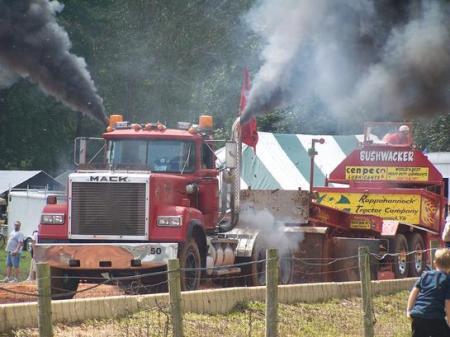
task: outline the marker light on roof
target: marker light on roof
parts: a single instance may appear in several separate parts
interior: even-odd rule
[[[113,114],[115,115],[110,115],[109,122],[109,127],[114,128],[116,124],[123,121],[123,116],[118,114]]]
[[[213,125],[213,120],[212,116],[208,115],[201,115],[199,118],[199,125],[200,129],[212,129]]]

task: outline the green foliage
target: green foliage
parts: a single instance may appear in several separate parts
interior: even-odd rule
[[[447,113],[436,117],[430,120],[422,120],[416,121],[415,126],[415,141],[419,148],[423,150],[426,149],[430,152],[444,151],[450,151],[450,113]]]
[[[235,116],[238,108],[243,66],[249,63],[245,59],[256,60],[254,36],[242,31],[241,16],[250,6],[252,0],[243,0],[230,2],[178,1],[148,1],[64,0],[64,11],[58,15],[58,21],[68,32],[73,44],[72,53],[85,58],[100,95],[104,98],[104,103],[108,114],[121,113],[129,120],[141,122],[160,120],[173,126],[176,121],[197,121],[200,114],[208,113],[214,115],[216,127],[223,128],[231,116]],[[71,151],[74,137],[84,134],[97,137],[104,127],[71,111],[39,91],[36,86],[23,79],[11,87],[0,91],[0,169],[43,169],[53,174],[59,173],[71,165]]]
[[[85,58],[92,76],[103,99],[108,114],[121,113],[129,120],[141,122],[161,121],[173,126],[176,121],[196,122],[200,114],[213,114],[218,137],[228,138],[230,128],[238,110],[243,68],[247,65],[253,78],[260,67],[259,53],[262,43],[243,23],[243,16],[256,0],[216,1],[135,0],[131,1],[107,0],[63,0],[65,7],[57,20],[68,32],[73,44],[72,53]],[[86,117],[82,117],[44,94],[26,79],[21,79],[12,87],[0,90],[0,169],[43,169],[55,175],[71,167],[73,138],[81,135],[98,136],[105,127]],[[363,113],[344,119],[331,115],[316,96],[301,98],[293,105],[280,108],[258,117],[259,130],[272,132],[326,134],[361,133],[365,117]],[[448,150],[450,146],[450,118],[448,113],[429,122],[418,122],[416,127],[418,144],[431,150]]]

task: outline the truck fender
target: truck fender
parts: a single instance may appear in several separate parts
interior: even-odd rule
[[[205,267],[206,265],[207,247],[206,236],[201,223],[199,220],[194,219],[189,222],[187,232],[187,239],[192,238],[197,242],[202,262],[202,267]]]

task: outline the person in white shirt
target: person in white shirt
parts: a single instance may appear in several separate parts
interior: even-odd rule
[[[6,268],[6,277],[1,281],[6,282],[18,282],[19,276],[19,268],[21,251],[23,246],[24,236],[22,232],[20,232],[21,222],[17,220],[14,225],[14,231],[9,235],[8,242],[6,248],[7,253]],[[12,277],[12,268],[14,268],[14,277]]]

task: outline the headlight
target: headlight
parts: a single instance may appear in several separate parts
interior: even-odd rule
[[[41,223],[44,224],[64,224],[64,214],[43,214],[41,217]]]
[[[173,227],[177,227],[181,226],[182,220],[181,216],[159,216],[157,219],[157,224],[158,226]]]

